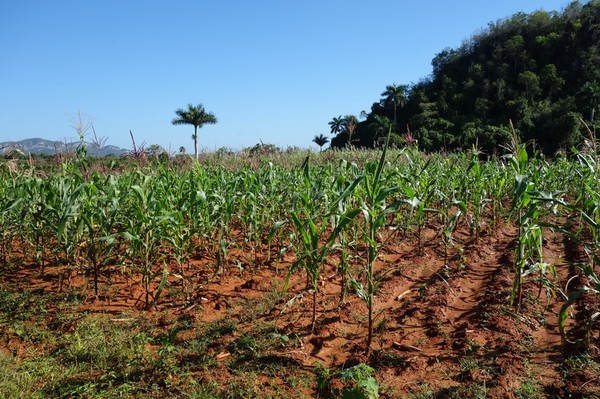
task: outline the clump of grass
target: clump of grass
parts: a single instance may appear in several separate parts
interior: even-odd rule
[[[76,365],[89,367],[100,370],[107,370],[112,369],[121,370],[125,375],[130,369],[143,365],[148,355],[146,345],[152,338],[142,333],[132,334],[127,327],[117,327],[108,318],[95,318],[91,317],[83,320],[72,334],[66,335],[59,351],[59,358],[65,365]]]
[[[536,384],[534,380],[529,378],[523,382],[520,387],[515,393],[516,398],[521,399],[542,399],[546,396],[539,389]]]
[[[149,373],[151,369],[151,357],[147,345],[151,338],[145,334],[137,333],[126,326],[117,326],[107,318],[87,317],[80,322],[73,333],[62,336],[55,352],[50,355],[53,361],[47,371],[41,375],[37,382],[41,387],[39,391],[43,397],[101,397],[105,394],[118,392],[122,395],[129,396],[134,390],[132,386],[141,380],[144,375]]]
[[[15,358],[14,357],[5,355],[1,350],[0,353],[0,373],[3,377],[0,380],[0,397],[7,399],[20,398],[25,397],[25,395],[32,395],[36,384],[39,379],[39,375],[34,370],[30,370]]]

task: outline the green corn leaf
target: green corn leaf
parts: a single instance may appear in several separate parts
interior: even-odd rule
[[[168,272],[168,267],[166,263],[164,263],[161,280],[155,292],[153,300],[155,304],[158,300],[164,289],[167,282]]]
[[[288,270],[288,272],[284,283],[283,292],[286,293],[289,286],[289,283],[292,275],[299,267],[301,265],[306,261],[306,256],[303,255],[294,261]]]
[[[570,294],[567,301],[562,306],[559,312],[558,323],[559,330],[563,344],[563,345],[567,342],[566,331],[566,321],[568,317],[568,311],[569,307],[573,305],[578,298],[590,291],[589,287],[583,287],[581,290],[575,291]]]

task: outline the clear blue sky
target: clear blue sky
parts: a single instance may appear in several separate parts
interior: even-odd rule
[[[489,23],[521,11],[528,13],[539,9],[560,11],[570,2],[562,0],[429,0],[413,1],[391,0],[307,0],[303,1],[269,0],[160,0],[21,0],[0,2],[0,142],[36,137],[54,140],[77,140],[71,124],[78,111],[93,123],[98,136],[108,137],[108,143],[130,149],[129,129],[133,131],[138,143],[157,144],[176,152],[181,145],[193,153],[192,126],[171,125],[177,107],[201,103],[218,117],[218,124],[204,126],[199,132],[200,147],[210,151],[223,147],[240,149],[262,141],[280,146],[314,147],[311,138],[320,133],[329,135],[328,122],[334,117],[368,110],[388,84],[411,84],[431,74],[431,59],[445,47],[456,47]]]

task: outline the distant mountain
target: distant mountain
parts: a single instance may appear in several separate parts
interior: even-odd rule
[[[59,141],[54,141],[37,138],[32,138],[18,141],[0,142],[0,155],[12,150],[15,147],[21,150],[26,154],[36,154],[53,155],[59,152],[76,152],[81,142],[75,142],[67,143]],[[86,143],[87,147],[87,155],[91,157],[103,157],[109,155],[114,155],[119,156],[125,154],[127,150],[114,146],[110,145],[98,147],[90,143]]]

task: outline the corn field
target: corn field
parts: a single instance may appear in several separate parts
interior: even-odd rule
[[[213,283],[233,269],[249,277],[267,267],[285,280],[272,288],[283,295],[276,311],[280,314],[298,310],[310,316],[310,324],[298,329],[298,334],[310,334],[320,327],[323,296],[329,282],[335,281],[339,306],[357,297],[365,306],[360,345],[369,360],[384,346],[376,340],[378,329],[386,319],[385,306],[379,298],[380,288],[394,270],[380,266],[399,244],[409,248],[417,256],[432,248],[443,262],[436,274],[445,282],[451,278],[443,272],[459,265],[465,251],[490,237],[502,226],[510,228],[515,240],[508,254],[512,284],[504,287],[503,303],[515,319],[523,318],[533,301],[554,305],[563,351],[586,352],[598,347],[600,315],[600,159],[592,148],[548,160],[517,145],[509,154],[484,161],[476,151],[445,155],[420,153],[415,149],[389,150],[359,155],[349,152],[314,154],[282,160],[264,159],[254,163],[208,162],[181,167],[166,163],[115,170],[92,171],[83,160],[68,162],[50,173],[28,164],[0,165],[0,265],[6,275],[26,268],[43,277],[50,269],[60,271],[51,275],[58,290],[73,292],[86,303],[104,301],[113,279],[124,279],[139,288],[128,294],[137,311],[147,312],[167,305],[187,309],[200,300],[204,283],[198,278],[198,264]],[[546,255],[550,240],[564,246],[563,257]],[[168,293],[177,291],[180,296],[167,300]],[[290,284],[294,279],[304,280],[307,284]]]

